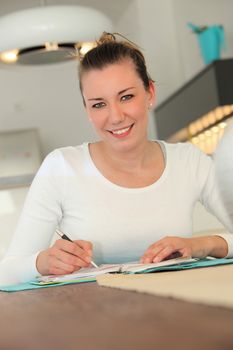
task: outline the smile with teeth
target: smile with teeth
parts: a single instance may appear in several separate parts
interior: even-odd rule
[[[115,135],[121,135],[128,132],[133,125],[131,125],[127,127],[122,129],[116,130],[112,130],[111,133]]]

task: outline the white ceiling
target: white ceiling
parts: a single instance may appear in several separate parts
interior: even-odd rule
[[[0,0],[0,16],[13,12],[22,10],[28,8],[34,7],[43,6],[43,4],[50,5],[78,5],[92,7],[106,14],[113,22],[117,22],[121,16],[128,7],[135,0],[119,0],[115,1],[105,0],[67,0],[69,1],[61,0]]]

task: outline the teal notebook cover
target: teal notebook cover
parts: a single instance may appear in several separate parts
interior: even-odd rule
[[[79,279],[71,281],[64,282],[58,283],[45,284],[43,285],[39,284],[37,281],[33,281],[16,285],[10,286],[5,286],[1,287],[0,285],[0,291],[10,292],[14,292],[21,291],[37,289],[44,288],[54,287],[71,284],[83,283],[92,282],[96,282],[96,278],[86,278],[84,279]]]
[[[229,264],[233,264],[233,258],[226,259],[226,258],[217,259],[209,258],[198,260],[193,262],[181,263],[176,265],[156,267],[146,270],[142,272],[136,272],[133,274],[142,273],[147,273],[165,271],[174,271],[191,269],[222,265]],[[91,282],[95,282],[97,280],[94,278],[87,278],[83,279],[79,279],[60,283],[54,283],[41,285],[38,281],[33,281],[17,285],[0,287],[0,291],[10,292],[14,292],[28,290],[44,288],[54,287],[71,284]],[[128,272],[131,273],[133,272]]]
[[[183,262],[177,265],[165,266],[150,268],[142,272],[136,272],[133,274],[142,273],[147,273],[165,271],[169,271],[176,270],[176,271],[180,270],[184,270],[198,268],[208,267],[222,265],[229,264],[233,264],[233,258],[221,258],[217,259],[211,258],[204,258],[206,259],[202,259],[192,262],[186,262],[188,263]]]

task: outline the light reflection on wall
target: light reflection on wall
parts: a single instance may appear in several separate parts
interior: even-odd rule
[[[229,105],[227,106],[217,107],[216,109],[208,113],[189,125],[188,130],[189,140],[203,151],[208,154],[213,154],[216,148],[218,143],[222,137],[224,132],[224,128],[226,127],[227,123],[233,116],[233,105]]]
[[[198,147],[204,152],[210,155],[214,153],[218,143],[222,137],[225,129],[230,120],[233,120],[233,105],[227,105],[215,108],[214,110],[199,118],[194,122],[193,122],[186,127],[178,131],[167,139],[170,142],[180,142],[189,141]]]

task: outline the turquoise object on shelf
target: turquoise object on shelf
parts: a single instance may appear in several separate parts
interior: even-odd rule
[[[206,27],[199,27],[190,23],[188,23],[188,25],[197,36],[202,56],[203,59],[205,64],[209,64],[213,61],[221,58],[221,52],[225,47],[225,37],[224,30],[223,26],[219,25],[217,27],[217,25]]]

